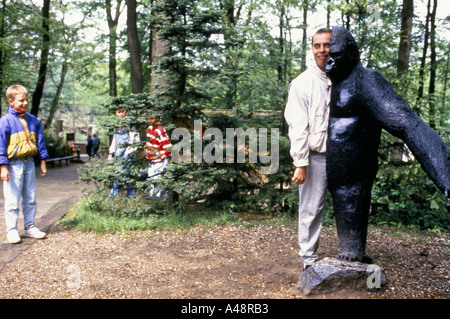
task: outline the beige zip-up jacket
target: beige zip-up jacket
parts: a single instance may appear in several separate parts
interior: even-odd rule
[[[290,153],[296,167],[309,166],[309,155],[310,151],[321,153],[326,153],[326,145],[329,114],[329,107],[331,88],[331,82],[327,77],[325,72],[321,70],[320,70],[316,64],[305,71],[292,81],[289,87],[289,92],[288,99],[285,111],[285,118],[289,127],[289,136],[291,143]]]

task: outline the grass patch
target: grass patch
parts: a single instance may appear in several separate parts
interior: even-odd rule
[[[93,203],[91,198],[87,197],[82,199],[60,220],[59,224],[82,232],[111,233],[124,233],[133,231],[184,229],[201,225],[211,227],[218,225],[233,224],[248,226],[263,224],[276,227],[286,225],[296,226],[297,221],[295,216],[281,215],[274,216],[236,213],[231,210],[216,210],[204,208],[200,205],[185,206],[182,210],[171,207],[168,203],[138,199],[120,199],[114,203],[112,199],[104,199],[101,203],[97,202]]]

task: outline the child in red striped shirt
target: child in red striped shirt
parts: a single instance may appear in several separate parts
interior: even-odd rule
[[[149,161],[148,168],[148,177],[155,180],[161,178],[169,162],[171,144],[170,139],[164,127],[158,123],[158,117],[152,117],[148,120],[149,124],[147,131],[146,156]],[[160,187],[151,184],[149,197],[159,197],[166,198],[170,196]]]

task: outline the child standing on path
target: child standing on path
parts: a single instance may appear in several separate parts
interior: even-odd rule
[[[36,190],[35,167],[33,156],[37,156],[40,160],[41,176],[45,176],[47,172],[45,159],[49,157],[46,146],[41,122],[34,115],[26,113],[28,106],[28,91],[24,86],[14,85],[8,88],[6,95],[10,104],[8,112],[0,120],[0,156],[1,178],[3,182],[3,187],[5,202],[5,217],[7,236],[7,240],[13,244],[21,242],[17,227],[19,212],[19,201],[22,196],[22,207],[24,219],[24,237],[43,238],[47,235],[35,226],[35,218],[37,206],[36,197]]]
[[[131,131],[129,127],[120,125],[114,134],[109,150],[108,160],[112,160],[114,156],[115,157],[120,157],[126,160],[130,160],[134,155],[136,151],[136,146],[131,146],[140,141],[139,132]],[[111,188],[110,196],[115,197],[119,194],[120,189],[118,185],[118,181],[114,181],[112,190]],[[125,186],[128,197],[135,197],[135,189],[133,185],[127,185]],[[117,118],[124,119],[126,116],[126,111],[120,108],[115,111]],[[122,167],[121,172],[122,176],[125,177],[130,174],[129,169]]]
[[[148,177],[151,179],[159,179],[165,171],[166,166],[169,164],[170,149],[172,145],[165,129],[162,125],[158,124],[158,117],[152,117],[148,120],[149,126],[147,129],[147,141],[146,156],[149,161],[148,170]],[[152,185],[149,196],[152,197],[168,197],[168,195],[159,187]]]

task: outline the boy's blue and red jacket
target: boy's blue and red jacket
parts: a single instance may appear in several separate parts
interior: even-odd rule
[[[0,165],[9,164],[10,159],[22,159],[26,161],[30,159],[33,156],[38,155],[41,161],[49,157],[46,146],[42,126],[39,120],[34,115],[27,113],[21,113],[10,107],[8,111],[0,120]]]

